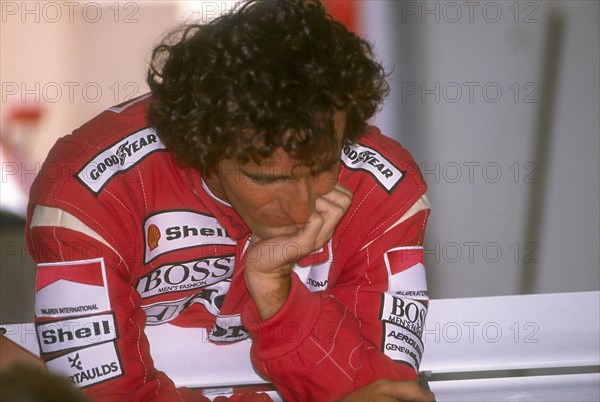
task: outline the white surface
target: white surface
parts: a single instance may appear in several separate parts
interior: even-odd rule
[[[441,373],[511,369],[600,365],[600,292],[566,293],[478,298],[431,300],[424,335],[425,351],[420,370]]]
[[[439,300],[432,300],[425,333],[426,350],[421,369],[435,374],[530,368],[590,367],[595,372],[600,364],[600,292],[552,294]],[[250,341],[244,341],[225,346],[209,343],[205,330],[194,328],[180,328],[167,324],[146,328],[156,366],[166,372],[178,386],[199,387],[216,387],[232,385],[255,384],[265,382],[253,371],[249,358]],[[600,373],[498,378],[430,382],[430,387],[440,401],[599,401]],[[7,336],[37,354],[37,346],[33,324],[2,325],[7,331]]]
[[[250,362],[249,351],[251,343],[247,340],[227,345],[217,345],[208,341],[206,331],[199,328],[180,328],[167,324],[157,326],[147,327],[146,332],[150,342],[152,354],[156,367],[169,374],[179,386],[196,387],[220,387],[234,384],[238,385],[257,384],[266,382],[255,373]]]

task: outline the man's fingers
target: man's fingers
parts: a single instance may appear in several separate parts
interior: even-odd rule
[[[299,231],[296,237],[301,241],[306,244],[313,244],[314,240],[322,229],[325,222],[325,218],[320,214],[316,212],[313,212],[308,220]]]
[[[333,221],[335,227],[349,207],[352,201],[352,194],[350,190],[338,183],[333,190],[317,199],[315,205],[315,210],[324,216],[326,221]]]
[[[331,237],[333,232],[351,204],[352,198],[352,194],[350,190],[338,183],[332,191],[318,198],[315,202],[315,210],[307,222],[297,235],[299,239],[310,239],[310,253],[322,247]]]
[[[338,224],[348,209],[352,201],[352,192],[344,186],[338,183],[333,190],[317,199],[315,203],[315,211],[323,217],[324,222],[320,231],[315,239],[315,248],[317,249],[323,246],[323,244],[329,240]]]
[[[297,252],[291,253],[286,252],[282,262],[292,262],[321,248],[331,237],[336,227],[346,212],[350,205],[352,200],[352,192],[344,186],[338,183],[332,191],[316,199],[315,204],[315,209],[306,223],[295,233],[291,235],[274,238],[263,241],[254,235],[250,239],[250,247],[257,247],[261,248],[261,256],[263,251],[268,252],[273,246],[273,242],[292,245]]]
[[[433,402],[435,399],[435,395],[421,387],[416,381],[406,381],[384,380],[377,380],[366,386],[357,390],[343,398],[341,402],[393,401],[396,402],[403,401],[426,402]]]
[[[347,210],[336,203],[322,197],[316,200],[316,212],[323,217],[323,224],[321,229],[315,239],[315,243],[319,244],[319,248],[330,239],[339,222]]]
[[[326,194],[321,197],[334,203],[340,206],[346,210],[351,203],[353,194],[350,190],[341,184],[337,183],[332,191]]]
[[[325,223],[325,218],[317,212],[313,212],[308,220],[300,230],[294,235],[289,238],[289,241],[295,244],[301,248],[303,256],[311,253],[322,246],[318,239],[323,230],[323,227]]]
[[[334,189],[344,193],[351,198],[353,195],[352,191],[348,188],[342,184],[338,182],[335,186]]]

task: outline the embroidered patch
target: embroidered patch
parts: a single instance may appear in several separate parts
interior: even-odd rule
[[[384,323],[384,336],[383,348],[386,355],[396,361],[402,361],[407,363],[412,366],[415,370],[418,370],[423,352],[423,344],[418,336],[407,330],[394,324]]]
[[[147,156],[157,151],[166,149],[163,143],[162,144],[153,128],[146,128],[129,135],[122,139],[115,144],[101,151],[78,172],[76,176],[79,180],[95,194],[98,194],[107,183],[116,175],[124,172],[130,169]]]
[[[380,319],[385,322],[393,323],[409,330],[420,337],[422,333],[427,312],[427,304],[413,299],[397,297],[384,292],[382,302]]]
[[[239,313],[238,315],[217,316],[214,326],[209,337],[210,340],[214,342],[236,342],[247,338],[250,336],[248,332],[241,323],[241,317]]]
[[[382,322],[383,337],[382,344],[382,351],[388,356],[397,361],[403,361],[418,369],[422,355],[423,349],[423,345],[421,339],[427,313],[427,303],[411,299],[398,297],[384,292],[382,299],[380,318]]]
[[[388,273],[388,289],[387,293],[408,297],[421,300],[428,300],[428,295],[422,247],[418,246],[412,247],[400,247],[391,249],[384,254],[384,259]]]
[[[113,340],[117,338],[117,333],[115,319],[113,314],[102,314],[90,316],[80,317],[73,319],[50,322],[35,325],[39,343],[42,353],[52,353],[58,351],[91,346]]]
[[[224,280],[213,285],[205,287],[199,292],[178,300],[171,300],[142,306],[147,318],[146,325],[159,325],[175,319],[186,309],[194,304],[201,304],[206,308],[208,312],[215,316],[219,314],[221,307],[231,283],[230,280]]]
[[[208,257],[193,261],[163,265],[151,271],[139,279],[136,287],[142,298],[147,298],[155,295],[199,289],[222,281],[231,277],[233,273],[234,263],[234,256],[218,256],[214,257]]]
[[[105,268],[103,258],[96,259],[50,263],[41,263],[37,265],[36,282],[35,311],[36,317],[51,317],[55,318],[70,317],[111,311],[111,307],[108,292]]]
[[[358,144],[350,146],[344,146],[341,159],[347,168],[353,170],[363,170],[368,172],[386,191],[391,192],[397,184],[401,181],[405,174],[382,155],[372,148]]]
[[[109,342],[81,349],[75,351],[47,361],[46,365],[52,371],[63,374],[69,377],[76,386],[82,388],[103,382],[123,375],[122,364],[114,342]]]
[[[145,255],[144,262],[147,263],[163,253],[186,248],[202,245],[235,245],[235,241],[231,238],[227,232],[218,222],[216,218],[196,212],[190,211],[165,211],[153,215],[147,218],[144,223],[145,245]]]

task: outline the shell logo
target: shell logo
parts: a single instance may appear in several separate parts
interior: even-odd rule
[[[147,233],[147,239],[150,252],[158,247],[158,242],[161,237],[161,234],[159,229],[155,224],[151,224],[148,228]]]

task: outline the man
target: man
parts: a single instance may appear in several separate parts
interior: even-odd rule
[[[286,401],[433,399],[414,382],[423,347],[420,339],[428,303],[422,245],[428,210],[424,183],[410,155],[395,142],[366,124],[388,92],[381,66],[374,62],[370,46],[333,20],[319,3],[291,0],[275,2],[252,1],[206,25],[189,25],[172,35],[154,50],[148,80],[152,93],[107,110],[55,145],[31,192],[28,226],[28,244],[38,267],[36,290],[36,321],[41,350],[49,368],[65,372],[95,400],[189,400],[199,396],[185,389],[176,389],[166,375],[154,369],[143,326],[170,324],[206,328],[210,341],[226,344],[253,337],[252,358],[256,370],[272,382]]]

